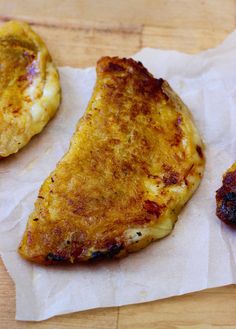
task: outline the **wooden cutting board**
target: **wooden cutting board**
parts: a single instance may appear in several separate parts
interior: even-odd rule
[[[222,41],[229,32],[236,28],[236,0],[142,0],[99,1],[93,0],[23,0],[0,0],[0,23],[13,19],[25,20],[31,24],[35,31],[39,33],[46,42],[57,65],[63,66],[67,65],[77,67],[94,66],[98,58],[104,55],[129,56],[143,47],[153,47],[165,49],[173,49],[193,53],[215,46]],[[142,328],[181,329],[236,328],[236,286],[229,286],[143,304],[87,311],[56,317],[40,323],[31,323],[15,321],[15,299],[14,286],[0,260],[0,328],[4,329],[27,328],[50,328],[111,329]]]

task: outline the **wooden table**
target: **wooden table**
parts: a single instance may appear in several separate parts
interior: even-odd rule
[[[78,67],[93,66],[101,55],[130,56],[141,48],[146,46],[167,49],[175,49],[192,53],[215,46],[224,39],[227,34],[236,28],[236,0],[230,0],[129,0],[93,0],[34,0],[0,0],[0,19],[2,23],[10,19],[21,19],[30,23],[46,42],[56,63],[61,66],[66,65]],[[236,286],[229,286],[143,304],[105,309],[93,310],[56,317],[40,323],[31,323],[14,321],[15,307],[14,286],[2,263],[0,263],[0,328],[4,329],[27,328],[42,328],[118,329],[134,328],[139,329],[159,328],[166,329],[189,328],[193,329],[224,328],[236,328]]]

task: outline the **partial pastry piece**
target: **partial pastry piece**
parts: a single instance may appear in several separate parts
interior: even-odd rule
[[[181,209],[189,199],[200,183],[204,168],[203,144],[188,109],[165,81],[161,79],[156,79],[144,68],[142,64],[131,59],[124,59],[104,57],[97,63],[97,82],[91,99],[84,115],[80,120],[71,141],[69,150],[58,164],[56,168],[45,181],[40,189],[33,213],[29,217],[28,224],[19,248],[19,253],[28,260],[41,264],[62,263],[75,263],[92,259],[120,257],[143,248],[153,241],[164,237],[171,232]]]
[[[226,172],[223,177],[222,184],[222,185],[216,192],[216,213],[219,219],[223,221],[225,223],[232,226],[236,227],[236,161]]]
[[[32,136],[39,133],[53,116],[58,108],[60,101],[60,85],[58,72],[44,43],[39,36],[32,31],[28,24],[21,22],[11,21],[0,27],[0,157],[5,157],[16,152],[28,143]]]

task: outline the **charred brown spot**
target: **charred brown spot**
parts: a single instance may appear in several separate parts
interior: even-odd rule
[[[136,118],[137,116],[141,114],[141,115],[145,115],[145,116],[150,114],[150,110],[147,104],[145,105],[146,104],[141,104],[135,103],[131,108],[130,113],[130,117],[132,120]]]
[[[139,217],[141,218],[137,218],[133,220],[133,222],[134,224],[142,226],[143,225],[147,224],[151,222],[151,218],[145,217]]]
[[[186,186],[190,185],[189,184],[189,183],[186,177],[184,177],[184,181]]]
[[[146,139],[148,138],[142,138],[140,142],[141,146],[145,149],[143,150],[150,150],[151,148],[151,143]]]
[[[50,253],[48,253],[46,257],[46,261],[58,262],[62,262],[66,261],[66,258],[65,257],[58,254]]]
[[[181,126],[182,121],[182,117],[180,116],[179,116],[174,123],[174,129],[175,133],[173,139],[171,141],[171,145],[174,146],[178,146],[181,141],[183,137],[183,132]]]
[[[150,200],[146,200],[144,204],[144,208],[146,209],[148,213],[156,215],[158,218],[160,215],[161,211],[161,207],[155,202]]]
[[[171,140],[170,139],[171,145],[172,146],[178,146],[182,140],[183,136],[183,132],[181,126],[182,121],[182,117],[183,116],[179,115],[176,120],[175,120],[173,124],[174,126],[173,128],[174,134]]]
[[[40,199],[44,199],[44,197],[39,195],[38,198]]]
[[[86,213],[84,213],[85,207],[82,201],[78,199],[79,200],[68,199],[68,205],[72,206],[71,207],[71,209],[73,214],[78,214],[76,215],[80,214],[81,215]]]
[[[204,158],[204,157],[202,149],[198,144],[196,147],[196,150],[200,158]]]
[[[70,254],[72,258],[73,258],[75,262],[79,260],[83,251],[83,247],[80,245],[82,244],[77,241],[72,241],[71,243],[71,247]]]
[[[19,76],[18,80],[19,82],[24,81],[28,80],[27,79],[27,74],[26,74]]]
[[[101,251],[94,251],[92,254],[91,260],[96,261],[94,260],[99,260],[107,258],[110,259],[114,257],[118,254],[119,254],[122,249],[123,249],[123,245],[119,243],[115,243],[115,244],[110,245],[107,250]]]
[[[121,65],[114,63],[110,62],[105,70],[107,72],[121,72],[125,70]]]
[[[160,89],[164,81],[162,78],[158,78],[160,79],[155,79],[155,87],[156,89]]]
[[[33,221],[38,221],[40,219],[38,218],[34,218]]]
[[[163,164],[162,167],[165,171],[171,171],[172,169],[172,167],[168,164]]]
[[[167,96],[162,92],[162,88],[161,87],[164,81],[163,79],[156,79],[148,77],[149,78],[144,78],[140,80],[136,81],[135,85],[133,87],[136,92],[142,95],[159,100],[161,98],[166,98]]]
[[[216,195],[216,200],[217,206],[216,213],[219,218],[220,219],[227,224],[236,227],[236,171],[231,171],[233,172],[228,172],[225,176],[223,180],[223,184],[221,188],[217,190]]]
[[[141,62],[137,62],[130,58],[123,58],[113,57],[105,56],[107,57],[102,57],[98,62],[97,68],[99,72],[101,70],[102,72],[106,71],[108,67],[112,64],[111,67],[115,66],[115,70],[116,72],[118,66],[122,68],[123,70],[127,69],[127,72],[132,72],[136,71],[137,73],[147,77],[151,77],[151,75],[143,65]],[[118,68],[119,71],[121,69],[119,68]]]
[[[177,184],[179,181],[180,180],[179,173],[172,171],[170,172],[163,177],[163,181],[166,187],[167,186]]]
[[[20,108],[16,108],[11,112],[14,114],[15,114],[19,113],[21,109]]]
[[[121,166],[121,171],[126,175],[130,173],[131,171],[132,173],[133,168],[131,163],[127,162],[123,162]]]
[[[60,226],[56,226],[53,231],[56,236],[58,236],[62,235],[63,231],[61,227]]]

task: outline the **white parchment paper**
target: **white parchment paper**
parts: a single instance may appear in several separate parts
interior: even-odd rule
[[[205,142],[207,162],[204,178],[199,189],[182,212],[172,234],[168,237],[120,261],[104,262],[100,264],[70,267],[42,267],[28,263],[20,258],[16,251],[26,225],[28,216],[32,209],[39,187],[67,149],[77,121],[82,116],[92,92],[96,77],[94,68],[82,69],[60,68],[60,72],[63,95],[63,101],[58,113],[41,134],[34,138],[21,152],[0,162],[0,251],[7,270],[15,282],[16,292],[16,320],[41,320],[60,314],[93,308],[144,302],[236,282],[236,232],[222,224],[215,216],[215,191],[221,184],[222,174],[236,159],[236,30],[219,47],[194,55],[188,55],[173,51],[164,51],[145,48],[133,57],[141,61],[155,76],[167,79],[172,86],[192,111],[195,121]]]

